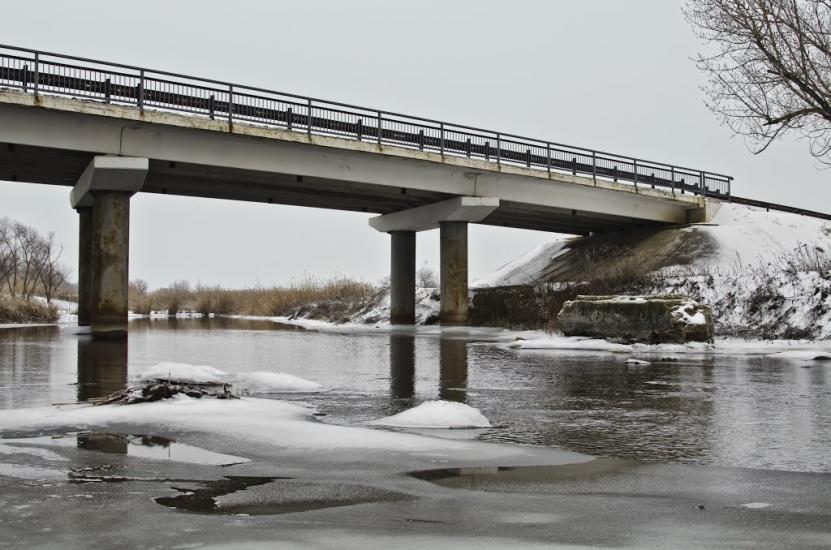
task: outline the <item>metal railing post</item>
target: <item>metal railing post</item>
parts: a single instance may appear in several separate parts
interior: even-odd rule
[[[596,152],[592,150],[592,174],[593,182],[596,187],[597,184],[597,161]]]
[[[307,102],[307,136],[311,139],[313,119],[312,112],[312,100],[310,97]]]
[[[28,82],[29,68],[28,64],[24,64],[23,68],[22,83],[22,89],[24,92],[28,92]]]
[[[497,134],[497,163],[498,167],[501,167],[501,158],[502,154],[501,141],[501,134]]]
[[[39,76],[40,72],[39,61],[39,53],[35,53],[35,58],[34,81],[34,94],[37,98],[39,94],[39,80],[40,80]]]
[[[444,122],[440,123],[440,152],[442,156],[444,156],[445,142],[445,137]]]
[[[636,192],[637,191],[638,183],[638,165],[637,160],[633,160],[634,183],[634,184]]]
[[[382,112],[378,110],[377,117],[377,143],[379,147],[382,145],[382,127],[383,123]]]
[[[674,196],[675,193],[675,171],[674,166],[670,166],[671,176],[671,191]]]
[[[551,176],[551,167],[552,162],[551,153],[551,148],[550,143],[546,142],[547,162],[547,172],[550,179]]]
[[[229,85],[228,108],[228,116],[229,132],[233,130],[233,122],[234,100],[234,89],[233,85]]]
[[[704,173],[702,170],[699,175],[699,185],[701,192],[702,196],[706,196],[706,189],[705,182]]]
[[[140,71],[138,96],[137,101],[140,113],[143,113],[144,109],[145,80],[145,74],[143,69]],[[230,106],[230,100],[229,103]]]

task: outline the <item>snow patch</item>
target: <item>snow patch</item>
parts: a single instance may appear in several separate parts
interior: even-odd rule
[[[319,384],[290,374],[264,371],[248,372],[233,374],[208,366],[169,362],[161,362],[142,371],[133,379],[138,382],[143,383],[159,379],[170,379],[183,382],[198,383],[226,383],[243,393],[309,393],[322,391],[323,387]]]
[[[706,318],[704,314],[701,310],[696,311],[697,307],[695,303],[689,302],[679,306],[672,311],[673,317],[678,320],[687,325],[706,325]],[[690,311],[696,312],[691,315]]]
[[[753,502],[749,503],[741,504],[742,507],[752,509],[761,509],[766,508],[771,506],[771,504],[762,502]]]
[[[218,369],[209,366],[170,362],[161,362],[141,372],[135,379],[140,382],[146,382],[158,379],[169,379],[183,382],[200,383],[214,383],[229,382],[227,373]]]
[[[407,428],[451,429],[474,428],[487,428],[491,426],[487,418],[476,408],[461,403],[446,401],[429,401],[392,416],[368,422],[368,424],[373,425]]]
[[[241,373],[233,377],[233,383],[234,387],[244,392],[251,393],[307,393],[320,392],[323,387],[319,384],[299,377],[284,373],[279,373],[260,371],[257,372]]]
[[[630,358],[625,361],[626,364],[633,365],[647,366],[652,364],[650,362],[633,358]]]

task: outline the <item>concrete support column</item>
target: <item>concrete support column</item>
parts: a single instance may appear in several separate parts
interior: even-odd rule
[[[91,322],[92,308],[91,300],[92,292],[92,257],[93,207],[78,207],[77,211],[79,215],[79,243],[78,266],[78,326],[90,326]]]
[[[416,233],[412,231],[390,231],[391,241],[391,274],[390,287],[391,299],[390,322],[394,325],[410,325],[415,324],[415,291],[416,269]]]
[[[130,197],[132,193],[117,191],[94,191],[93,196],[94,204],[93,208],[92,255],[92,333],[95,338],[127,338],[128,304],[129,217]]]
[[[149,168],[149,158],[111,156],[96,156],[91,161],[70,193],[70,204],[80,213],[79,274],[79,325],[90,324],[95,338],[125,339],[127,335],[128,305],[127,297],[128,287],[129,225],[130,196],[141,190]]]
[[[440,226],[440,293],[441,297],[440,310],[440,325],[467,325],[468,318],[468,223],[457,221],[441,221]]]

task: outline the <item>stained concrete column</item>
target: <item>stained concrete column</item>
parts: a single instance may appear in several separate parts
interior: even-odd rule
[[[78,207],[77,211],[79,215],[79,243],[78,266],[78,304],[77,308],[78,326],[90,326],[92,305],[91,301],[92,291],[92,248],[93,208],[89,207]]]
[[[410,325],[415,324],[415,291],[416,269],[416,233],[412,231],[390,231],[391,241],[391,274],[390,287],[391,299],[390,322],[394,325]]]
[[[70,204],[81,213],[81,249],[79,253],[79,300],[89,305],[88,309],[79,303],[79,313],[83,312],[92,328],[93,338],[125,339],[127,335],[128,290],[129,224],[130,197],[141,189],[149,168],[149,158],[111,156],[96,156],[91,161],[70,193]],[[87,249],[84,243],[85,239],[91,244]]]
[[[115,191],[95,191],[93,213],[92,293],[92,315],[91,322],[93,336],[99,338],[127,338],[128,307],[129,247],[129,213],[131,193]]]
[[[440,226],[440,321],[441,325],[466,325],[468,321],[468,223],[457,221],[441,221]]]

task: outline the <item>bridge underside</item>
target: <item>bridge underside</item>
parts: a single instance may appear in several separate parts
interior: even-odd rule
[[[442,201],[459,195],[387,185],[368,184],[303,175],[275,173],[150,159],[150,166],[142,192],[301,206],[369,213],[386,214]],[[628,229],[666,225],[654,221],[547,206],[539,206],[502,199],[498,209],[479,223],[493,225],[571,234],[605,233]],[[0,142],[0,181],[16,181],[73,187],[96,154],[88,152]]]
[[[70,203],[79,213],[79,322],[91,324],[93,336],[126,337],[130,196],[140,192],[303,206],[381,215],[369,221],[374,228],[391,234],[391,289],[392,323],[415,323],[415,231],[439,228],[441,248],[441,324],[466,324],[468,299],[467,240],[469,223],[584,235],[706,220],[709,205],[700,197],[549,171],[378,144],[287,131],[111,105],[44,96],[35,99],[20,93],[0,91],[0,180],[47,184],[72,188]]]

